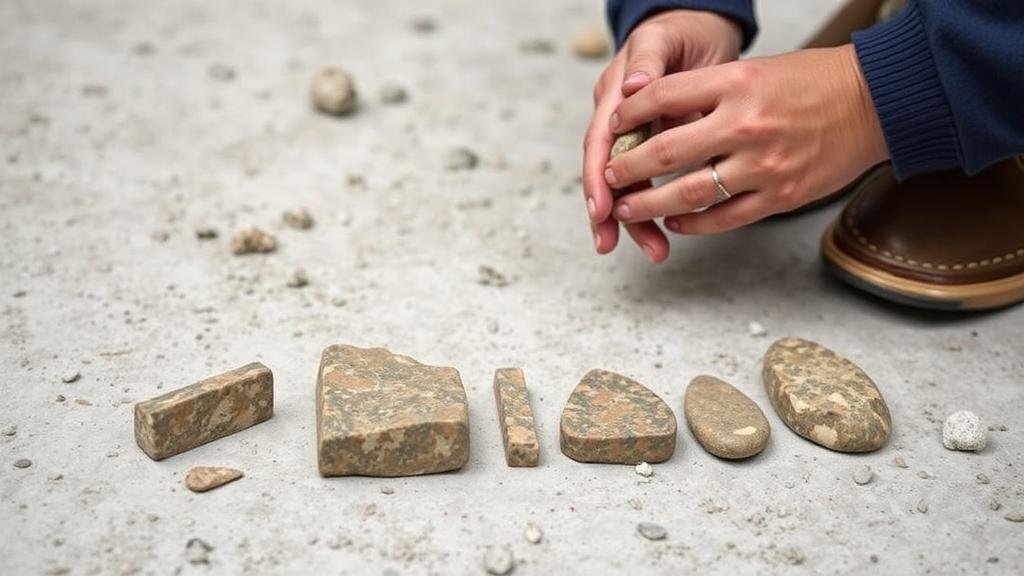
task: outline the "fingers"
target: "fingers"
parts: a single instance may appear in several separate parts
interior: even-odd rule
[[[624,75],[625,79],[622,84],[621,91],[624,96],[629,96],[635,93],[653,81],[660,78],[664,75],[669,60],[673,57],[671,44],[664,35],[656,30],[650,30],[646,31],[641,29],[638,34],[631,36],[627,48],[627,56]]]
[[[677,73],[654,80],[638,91],[618,104],[610,121],[613,130],[616,134],[620,134],[660,117],[681,117],[694,113],[704,113],[713,110],[719,101],[722,92],[721,87],[722,82],[716,74],[722,70],[722,65]]]
[[[732,230],[752,223],[779,212],[778,204],[769,193],[761,192],[749,192],[734,197],[703,212],[675,216],[665,219],[664,223],[669,230],[681,234],[694,235],[713,234]]]
[[[710,166],[701,169],[679,177],[658,187],[631,194],[621,198],[616,203],[612,215],[621,222],[627,223],[689,213],[714,205],[722,200],[722,195],[715,184]],[[745,173],[738,161],[730,157],[716,164],[720,179],[728,192],[733,195],[755,188],[758,183],[743,177]]]
[[[610,217],[600,222],[592,224],[595,250],[600,254],[606,254],[612,251],[618,243],[619,235],[619,223]]]
[[[657,225],[651,221],[635,223],[626,225],[626,230],[652,263],[656,264],[665,260],[669,253],[669,242],[666,236]]]
[[[583,176],[583,187],[588,216],[592,222],[601,222],[609,217],[612,205],[612,192],[604,176],[604,168],[609,156],[613,141],[613,137],[607,125],[607,114],[617,103],[621,96],[617,90],[608,90],[602,96],[597,105],[584,141]]]
[[[618,189],[626,187],[634,183],[675,172],[687,167],[706,163],[710,158],[724,155],[731,151],[726,149],[727,144],[721,135],[725,132],[719,128],[720,120],[714,115],[658,133],[636,148],[621,154],[608,161],[604,173],[605,180],[609,186]]]

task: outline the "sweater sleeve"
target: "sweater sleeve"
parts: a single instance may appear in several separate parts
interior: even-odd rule
[[[926,2],[911,0],[906,8],[891,20],[854,34],[853,41],[898,177],[906,178],[918,173],[957,168],[972,174],[1000,160],[1024,152],[1024,4],[1021,0],[945,1]]]
[[[607,13],[617,46],[621,46],[634,28],[646,18],[658,12],[673,9],[690,9],[714,12],[733,20],[742,28],[744,50],[749,47],[757,32],[757,25],[752,0],[607,0]]]

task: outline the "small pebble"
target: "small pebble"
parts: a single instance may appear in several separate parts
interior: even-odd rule
[[[653,541],[664,540],[667,536],[667,532],[665,528],[658,524],[646,522],[642,522],[636,525],[638,533],[645,538]]]
[[[81,375],[79,371],[70,372],[65,374],[61,377],[62,382],[67,383],[73,383],[80,379]]]
[[[60,394],[58,394],[55,399],[56,402],[64,402],[66,401],[66,397],[64,395]]]
[[[437,21],[432,16],[424,15],[418,15],[411,18],[409,21],[410,28],[416,32],[424,34],[436,31],[437,27]]]
[[[971,451],[979,451],[985,448],[987,442],[986,429],[977,415],[972,412],[962,410],[954,413],[947,418],[943,427],[943,444],[948,450]]]
[[[1010,512],[1003,517],[1010,522],[1020,523],[1024,522],[1024,512]]]
[[[997,511],[1002,507],[1001,503],[997,500],[993,498],[994,499],[990,499],[989,504],[989,508],[993,511]]]
[[[199,538],[191,538],[186,545],[186,556],[189,562],[194,565],[209,564],[209,554],[214,548]]]
[[[10,425],[5,428],[0,433],[4,436],[15,436],[17,433],[17,425]]]
[[[231,242],[231,250],[236,255],[242,255],[254,253],[266,253],[273,252],[277,247],[277,242],[274,236],[258,228],[250,228],[236,233]]]
[[[648,463],[646,462],[639,462],[635,467],[635,473],[643,477],[649,478],[654,474],[653,467]]]
[[[331,299],[331,304],[336,307],[343,307],[347,304],[347,300],[342,297],[335,297]]]
[[[976,475],[976,477],[977,483],[982,484],[989,484],[990,480],[988,476],[984,473],[980,473]]]
[[[909,467],[905,460],[902,456],[896,455],[893,460],[893,465],[897,467],[905,469]]]
[[[471,170],[477,167],[479,160],[477,155],[470,149],[463,147],[459,147],[448,150],[445,160],[445,168],[449,171],[454,171]]]
[[[637,498],[631,498],[626,502],[635,510],[640,510],[643,508],[643,504],[641,500]]]
[[[483,568],[490,574],[498,576],[502,576],[511,573],[514,567],[514,560],[511,549],[507,546],[502,545],[489,547],[483,558]]]
[[[928,512],[928,503],[922,499],[917,503],[916,508],[918,512],[923,514]]]
[[[200,227],[195,229],[195,234],[197,239],[202,240],[210,240],[218,238],[219,234],[218,230],[214,228],[210,227]]]
[[[385,84],[380,89],[379,96],[381,103],[388,105],[395,105],[405,103],[408,99],[408,93],[406,89],[400,85],[394,84]]]
[[[861,465],[854,468],[852,472],[852,477],[854,482],[859,485],[865,485],[873,481],[874,475],[872,469],[866,465]]]
[[[930,476],[926,471],[922,470],[917,473],[918,477],[922,479],[928,479],[931,477]]]
[[[390,495],[394,494],[394,490],[392,487],[384,485],[380,489],[381,494]]]
[[[536,544],[540,543],[543,537],[541,529],[536,523],[529,522],[524,532],[524,535],[527,541],[532,544]]]
[[[310,283],[305,270],[300,268],[293,271],[286,283],[287,287],[292,288],[301,288],[306,286]]]
[[[341,116],[351,114],[357,108],[357,93],[353,77],[345,71],[335,68],[325,68],[314,76],[310,89],[310,98],[315,109],[328,115]]]
[[[236,76],[236,72],[231,66],[221,63],[214,63],[209,66],[208,71],[210,77],[216,80],[224,82],[232,81]]]
[[[29,467],[33,464],[31,460],[24,458],[16,460],[13,464],[15,468],[24,469]]]
[[[593,59],[601,58],[607,56],[610,51],[610,42],[604,28],[595,28],[584,30],[578,33],[573,37],[572,44],[572,50],[575,55],[582,58]]]
[[[294,211],[289,210],[282,213],[282,220],[284,224],[294,229],[305,230],[312,228],[314,224],[314,218],[306,208],[302,208]]]
[[[768,332],[764,325],[759,322],[755,321],[748,322],[748,328],[749,334],[753,337],[761,337],[766,336]]]

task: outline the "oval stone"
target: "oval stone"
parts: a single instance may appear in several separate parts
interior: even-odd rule
[[[770,436],[770,426],[764,414],[757,404],[735,387],[717,378],[701,374],[693,379],[687,387],[684,398],[684,413],[691,431],[704,449],[717,457],[728,459],[746,458],[760,453],[766,446]]]
[[[882,447],[888,440],[891,430],[891,418],[889,410],[877,386],[857,365],[829,349],[810,341],[798,338],[783,338],[772,344],[764,358],[763,375],[764,384],[772,404],[781,419],[797,434],[827,448],[842,452],[869,452]]]

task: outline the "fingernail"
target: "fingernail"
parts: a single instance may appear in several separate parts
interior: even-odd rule
[[[614,187],[617,183],[617,179],[614,172],[611,168],[606,168],[605,173],[604,173],[606,181],[610,186]]]
[[[616,111],[609,117],[609,128],[614,131],[621,124],[621,120]]]
[[[625,204],[620,204],[614,211],[616,219],[620,221],[628,221],[631,216],[631,212],[629,206]]]
[[[644,244],[642,248],[645,253],[651,262],[655,262],[654,250],[650,245]]]
[[[665,224],[666,227],[674,232],[678,232],[679,230],[679,224],[677,221],[673,220],[667,220],[666,219]]]
[[[593,236],[594,240],[594,242],[595,250],[600,251],[601,240],[600,236],[596,231]]]
[[[586,200],[587,205],[587,209],[590,216],[592,218],[596,215],[596,201],[591,197]]]
[[[650,80],[650,76],[644,72],[634,72],[628,76],[624,82],[624,84],[635,84],[645,82]]]

